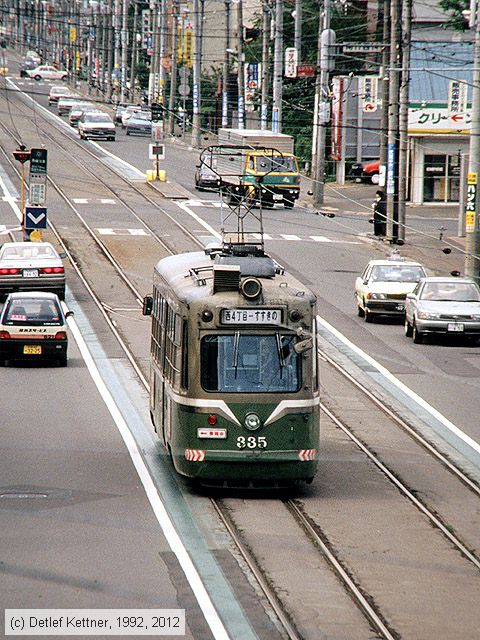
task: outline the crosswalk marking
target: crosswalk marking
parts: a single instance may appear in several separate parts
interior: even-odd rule
[[[251,237],[257,240],[261,240],[262,238],[262,234],[258,233],[253,233],[252,232]],[[270,240],[274,239],[268,234],[264,233],[263,235],[263,239],[266,240]]]
[[[281,234],[281,237],[286,240],[298,241],[302,239],[298,236],[297,235]]]
[[[105,198],[107,199],[100,199],[100,202],[103,204],[116,204],[116,201],[113,199]]]
[[[310,236],[311,239],[317,242],[326,242],[324,243],[332,242],[332,240],[324,236]]]
[[[143,229],[125,229],[103,228],[97,228],[97,232],[101,235],[120,235],[143,236],[148,236],[149,234]]]
[[[88,199],[84,198],[73,198],[72,201],[76,204],[88,204]]]
[[[107,198],[96,199],[82,198],[72,198],[72,202],[76,204],[85,204],[96,203],[100,202],[102,204],[108,204],[115,205],[116,203],[115,199]]]

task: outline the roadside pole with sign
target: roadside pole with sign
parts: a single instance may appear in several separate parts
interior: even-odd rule
[[[13,152],[14,158],[21,163],[21,214],[22,218],[21,223],[22,229],[24,232],[24,238],[25,236],[24,226],[25,204],[25,163],[30,160],[30,150],[27,150],[24,145],[20,145],[18,149]]]
[[[156,103],[152,103],[151,107],[152,123],[152,129],[151,136],[152,142],[149,146],[149,159],[154,160],[153,180],[166,180],[165,171],[160,172],[159,161],[165,159],[165,145],[160,143],[162,142],[164,135],[164,127],[163,116],[164,110],[163,105]]]
[[[32,148],[30,157],[29,178],[29,207],[25,209],[24,223],[25,233],[33,240],[42,240],[41,229],[46,229],[47,219],[47,210],[45,206],[46,199],[47,179],[47,150],[42,148]]]

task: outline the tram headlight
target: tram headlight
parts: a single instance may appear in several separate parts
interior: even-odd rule
[[[262,284],[257,278],[253,277],[246,277],[241,283],[240,287],[241,291],[245,298],[252,300],[260,296],[262,289]]]
[[[258,429],[261,425],[261,422],[259,417],[254,413],[250,413],[245,416],[244,423],[245,427],[250,430],[254,430]]]
[[[213,318],[213,314],[211,310],[207,309],[206,309],[202,311],[201,316],[201,320],[204,322],[211,322]]]

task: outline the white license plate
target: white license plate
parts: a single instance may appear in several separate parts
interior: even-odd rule
[[[28,278],[38,277],[38,270],[36,269],[24,269],[23,272],[23,277]]]
[[[447,326],[447,331],[450,332],[463,332],[464,330],[464,324],[458,323],[449,323]]]
[[[275,201],[279,201],[283,200],[283,195],[279,194],[275,194],[274,193],[273,198]]]

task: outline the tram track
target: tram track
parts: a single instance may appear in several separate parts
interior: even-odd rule
[[[381,636],[392,640],[398,637],[397,633],[390,629],[380,612],[371,603],[372,599],[351,576],[334,552],[333,547],[315,525],[314,520],[297,500],[282,501],[300,528],[323,558],[327,559],[357,606]],[[260,564],[244,540],[228,512],[222,499],[210,498],[212,504],[232,537],[235,544],[281,623],[287,637],[296,640],[302,638],[290,616],[285,610],[276,592],[277,588],[262,573]],[[406,485],[401,487],[396,474],[390,471],[326,405],[322,402],[321,409],[363,452],[401,493],[410,500],[469,562],[479,569],[480,565],[478,557],[450,532],[451,525],[441,522],[437,515],[414,496]],[[333,366],[372,402],[431,455],[476,496],[480,496],[480,488],[450,461],[416,433],[414,429],[387,407],[337,363],[320,351],[321,357]],[[58,229],[50,222],[50,228],[65,251],[76,272],[86,287],[92,299],[106,321],[141,380],[147,390],[148,382],[133,354],[110,317],[108,312],[76,262]],[[79,219],[100,250],[113,267],[124,284],[135,297],[137,305],[141,304],[141,295],[110,251],[77,212]],[[109,189],[122,202],[122,197],[105,181],[75,158],[76,164]],[[67,195],[55,181],[49,181],[65,201],[75,210]],[[188,231],[197,246],[203,246],[193,235],[165,212],[182,232]],[[127,180],[123,180],[128,186],[147,200],[147,196]],[[166,251],[173,254],[173,249],[156,236]],[[3,148],[4,156],[18,175],[18,171]],[[158,206],[154,201],[150,200],[151,205]],[[138,219],[132,208],[131,213]],[[83,143],[80,147],[85,150]]]

